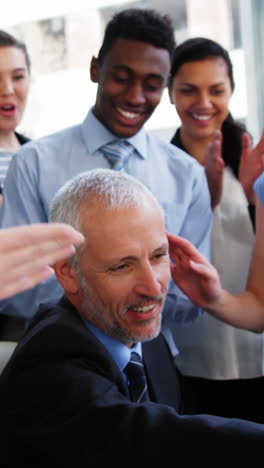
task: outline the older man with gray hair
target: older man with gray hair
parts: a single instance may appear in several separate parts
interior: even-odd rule
[[[3,444],[2,460],[9,466],[26,465],[79,468],[114,466],[169,466],[175,455],[186,468],[200,463],[211,468],[211,453],[217,454],[217,463],[222,466],[230,457],[235,457],[237,464],[247,461],[258,463],[263,451],[264,429],[262,425],[236,419],[229,420],[206,415],[192,416],[182,415],[180,385],[167,344],[160,332],[162,311],[170,278],[169,244],[162,210],[151,192],[140,182],[126,174],[105,169],[96,169],[79,175],[59,190],[52,204],[50,220],[70,224],[84,234],[85,240],[71,260],[59,260],[54,266],[57,278],[65,292],[65,297],[57,304],[46,306],[39,311],[1,376],[0,392],[2,427],[6,429],[7,442]],[[10,440],[15,450],[3,453]]]

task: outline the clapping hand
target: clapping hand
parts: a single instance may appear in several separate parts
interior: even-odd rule
[[[263,171],[264,169],[264,131],[257,145],[253,149],[251,146],[251,141],[250,137],[246,132],[242,136],[242,150],[239,169],[239,179],[242,186],[249,202],[250,203],[255,204],[255,195],[253,187],[254,182]]]
[[[209,145],[204,161],[204,165],[207,178],[208,185],[211,197],[211,205],[212,209],[217,206],[221,199],[222,193],[223,177],[223,173],[225,165],[222,156],[222,134],[220,130],[216,130],[212,141]]]

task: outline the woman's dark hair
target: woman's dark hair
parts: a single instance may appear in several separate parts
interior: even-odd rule
[[[171,71],[169,81],[169,88],[172,87],[173,80],[181,66],[186,63],[190,62],[201,61],[212,58],[222,58],[226,64],[232,90],[234,90],[235,85],[233,75],[233,66],[228,51],[218,43],[210,39],[201,37],[197,37],[186,40],[175,48],[172,59]],[[226,165],[232,169],[235,176],[238,177],[239,163],[242,149],[241,136],[246,130],[242,124],[235,121],[230,113],[229,113],[222,125],[223,142],[222,149],[222,155]]]
[[[168,15],[162,15],[153,9],[132,8],[121,11],[114,15],[107,25],[102,45],[99,52],[98,57],[99,63],[101,64],[107,52],[112,49],[115,43],[119,39],[126,39],[145,42],[154,45],[154,46],[168,50],[171,58],[175,47],[175,43],[174,32],[171,20]]]
[[[227,66],[228,74],[230,81],[232,90],[234,90],[233,66],[229,55],[226,49],[225,49],[218,43],[210,39],[205,38],[201,37],[197,37],[186,40],[175,48],[172,58],[171,72],[170,74],[169,87],[171,87],[173,80],[179,69],[183,64],[189,62],[205,60],[209,58],[216,58],[221,57],[225,62]]]
[[[0,30],[0,47],[14,47],[21,50],[24,53],[26,62],[28,69],[29,71],[30,69],[31,63],[28,51],[26,46],[24,42],[20,41],[10,34],[2,30]]]

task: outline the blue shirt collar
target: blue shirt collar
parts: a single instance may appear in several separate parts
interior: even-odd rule
[[[128,363],[130,359],[131,351],[136,352],[142,359],[142,350],[141,343],[137,343],[131,348],[129,348],[125,345],[119,341],[111,337],[93,325],[89,322],[83,319],[85,324],[87,327],[105,347],[111,355],[114,360],[122,373]]]
[[[95,116],[91,108],[82,124],[82,134],[87,148],[89,153],[93,154],[98,150],[104,145],[109,143],[118,138],[108,130]],[[147,135],[143,127],[136,134],[129,138],[126,138],[126,141],[130,142],[136,150],[138,155],[145,160],[147,157]]]

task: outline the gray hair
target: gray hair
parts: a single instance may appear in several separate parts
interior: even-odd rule
[[[50,222],[62,222],[71,225],[82,233],[82,228],[81,215],[84,210],[87,214],[90,208],[92,209],[99,200],[101,206],[108,210],[128,207],[129,206],[142,206],[145,198],[153,200],[164,218],[163,210],[157,200],[148,188],[135,178],[123,172],[119,172],[109,169],[103,169],[99,168],[84,172],[79,174],[67,182],[58,190],[53,199],[50,210]]]

